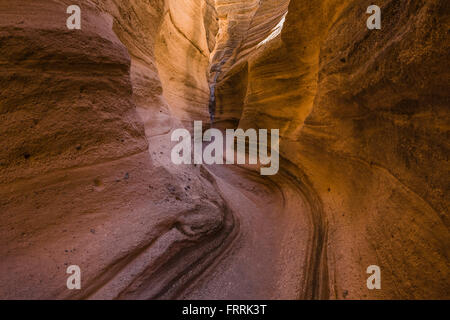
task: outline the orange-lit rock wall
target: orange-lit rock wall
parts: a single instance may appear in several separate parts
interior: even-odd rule
[[[233,63],[221,78],[217,88],[218,119],[245,128],[281,128],[281,168],[297,177],[312,208],[318,239],[316,249],[321,249],[315,271],[321,286],[313,296],[326,298],[448,298],[448,255],[449,251],[448,196],[448,81],[447,36],[448,16],[442,13],[449,9],[447,1],[377,1],[382,10],[382,29],[371,31],[366,28],[366,10],[372,1],[308,1],[292,0],[281,35],[259,47],[235,51]],[[365,285],[366,269],[370,265],[380,265],[383,276],[383,290],[368,291]]]

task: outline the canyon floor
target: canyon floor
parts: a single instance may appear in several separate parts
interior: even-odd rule
[[[186,299],[296,299],[301,297],[301,284],[302,270],[307,262],[306,254],[310,235],[308,229],[309,221],[307,211],[294,185],[291,189],[280,189],[273,180],[267,183],[254,172],[247,173],[243,168],[216,166],[208,168],[216,181],[221,194],[239,222],[236,237],[230,245],[214,263],[203,278],[180,297]]]

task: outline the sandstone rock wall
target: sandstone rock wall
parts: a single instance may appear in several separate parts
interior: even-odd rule
[[[213,297],[352,298],[449,298],[448,146],[448,47],[449,3],[444,0],[380,0],[383,30],[367,31],[365,11],[372,1],[231,0],[99,0],[79,1],[82,14],[82,31],[66,30],[68,0],[13,1],[0,0],[0,135],[4,143],[0,153],[0,298],[57,298],[144,299],[189,297],[202,298]],[[174,166],[170,161],[170,132],[195,120],[209,121],[210,89],[215,89],[214,126],[221,128],[278,128],[281,135],[281,174],[265,180],[245,168]],[[66,290],[66,267],[79,264],[83,277],[83,291]],[[382,268],[382,290],[368,291],[366,267],[376,264]]]
[[[164,90],[164,94],[175,117],[188,123],[192,120],[201,120],[208,121],[209,117],[207,108],[209,97],[208,76],[207,72],[209,63],[210,47],[214,47],[215,39],[215,32],[217,32],[217,23],[214,9],[211,3],[199,0],[168,0],[166,5],[160,30],[156,40],[155,55]]]
[[[448,70],[446,54],[448,50],[448,14],[448,3],[444,1],[378,1],[383,13],[383,30],[370,31],[366,27],[366,10],[371,1],[308,1],[292,0],[281,35],[259,47],[239,50],[233,64],[226,70],[217,86],[218,120],[245,128],[281,128],[282,167],[296,176],[314,212],[312,219],[317,228],[316,250],[322,251],[311,269],[317,290],[311,296],[327,298],[448,298],[448,254],[449,250],[448,213],[448,153]],[[366,268],[374,263],[382,268],[383,290],[368,291],[365,285]]]
[[[287,11],[288,1],[260,1],[250,0],[239,2],[234,2],[218,0],[216,4],[219,18],[219,30],[216,47],[212,55],[210,82],[217,80],[217,92],[216,125],[224,126],[236,124],[241,117],[248,80],[247,75],[248,69],[246,56],[254,52],[271,33]],[[231,81],[222,80],[225,78]]]
[[[163,92],[154,52],[159,37],[177,31],[170,21],[186,26],[186,15],[170,2],[154,1],[79,1],[82,12],[82,30],[67,30],[66,25],[66,9],[74,1],[14,1],[2,0],[0,4],[0,97],[1,137],[5,143],[0,152],[0,297],[6,299],[28,298],[37,299],[60,298],[141,298],[172,297],[188,279],[180,276],[188,266],[192,275],[197,274],[191,265],[224,241],[232,225],[225,204],[213,186],[214,181],[196,168],[182,172],[170,165],[169,137],[159,140],[155,138],[169,132],[183,109],[174,103],[169,109],[166,99],[171,102],[170,86]],[[202,32],[184,41],[204,49],[205,58],[192,67],[199,72],[188,86],[201,97],[206,97],[208,52],[204,28]],[[83,291],[69,291],[66,286],[66,267],[77,264],[82,269]],[[193,16],[202,9],[201,0],[184,4],[196,12],[185,11]],[[186,62],[193,56],[171,56],[172,61],[184,61],[187,68],[198,61]],[[152,283],[141,290],[141,283]]]

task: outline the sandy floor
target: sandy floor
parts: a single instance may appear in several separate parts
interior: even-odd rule
[[[186,289],[180,298],[195,299],[251,299],[296,298],[300,297],[301,276],[303,272],[305,254],[298,254],[299,247],[306,249],[309,235],[308,226],[307,210],[299,197],[294,198],[295,189],[286,188],[281,192],[276,182],[260,176],[256,173],[236,166],[221,166],[217,165],[207,167],[217,181],[221,194],[239,222],[239,234],[232,243],[210,267],[199,280]]]

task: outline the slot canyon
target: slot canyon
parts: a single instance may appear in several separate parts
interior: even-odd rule
[[[98,0],[0,0],[0,261],[0,299],[264,299],[450,299],[449,255],[450,251],[449,216],[449,47],[450,3],[446,0]],[[178,128],[193,130],[193,121],[202,121],[205,129],[279,129],[279,172],[268,177],[260,174],[258,165],[175,165],[171,160],[171,133]],[[382,9],[382,30],[368,30],[366,9],[374,3]],[[373,264],[381,268],[381,290],[368,290],[366,269]],[[81,30],[69,30],[66,25],[68,5],[81,7]],[[73,264],[81,269],[81,290],[68,290],[66,269]]]

